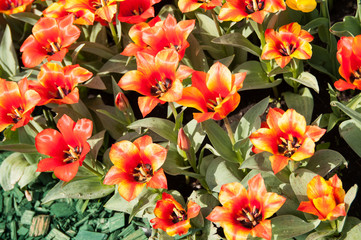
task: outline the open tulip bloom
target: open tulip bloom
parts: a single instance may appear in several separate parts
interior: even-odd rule
[[[222,185],[219,195],[219,200],[223,207],[216,206],[207,218],[209,220],[216,223],[219,223],[224,230],[227,240],[240,240],[247,239],[247,237],[250,233],[253,237],[259,237],[270,240],[272,236],[271,221],[267,219],[279,210],[286,200],[287,199],[275,193],[267,192],[262,176],[259,173],[248,181],[248,191],[243,187],[241,183],[237,182]]]
[[[1,0],[0,3],[0,13],[3,13],[9,15],[17,13],[24,12],[29,5],[31,5],[34,0]]]
[[[153,228],[157,229],[161,229],[164,231],[166,231],[169,236],[182,235],[186,234],[191,227],[190,219],[195,217],[199,214],[200,210],[200,206],[193,201],[189,201],[187,205],[187,210],[184,209],[180,203],[175,200],[173,196],[164,192],[162,195],[162,199],[158,201],[155,207],[154,212],[156,218],[151,219],[150,222],[154,224]]]
[[[334,220],[341,216],[346,216],[344,197],[345,199],[345,192],[342,187],[342,183],[336,174],[327,181],[323,178],[321,176],[317,175],[308,183],[307,188],[307,196],[309,199],[309,201],[303,201],[300,205],[297,210],[312,214],[317,216],[321,221],[330,220]]]
[[[203,8],[204,10],[208,10],[213,9],[218,6],[220,6],[222,5],[222,1],[220,0],[179,0],[178,3],[179,8],[183,14],[184,13],[194,11],[198,9],[199,8]]]
[[[112,145],[109,155],[110,159],[114,165],[109,170],[104,179],[104,184],[111,185],[118,184],[118,192],[125,200],[130,201],[138,196],[145,186],[153,188],[167,188],[167,181],[164,173],[161,167],[166,159],[167,151],[164,147],[153,143],[150,136],[146,135],[135,140],[133,143],[126,140],[118,142]]]
[[[272,153],[273,155],[269,157],[274,173],[277,173],[287,166],[289,160],[298,161],[311,157],[314,153],[315,149],[315,142],[319,140],[327,130],[314,126],[306,126],[306,122],[305,118],[293,109],[288,109],[285,113],[283,110],[276,108],[270,108],[267,116],[266,127],[258,129],[255,133],[254,131],[249,138],[254,146],[253,151],[257,153],[264,151]]]
[[[35,145],[39,153],[50,156],[50,158],[46,158],[39,161],[37,171],[39,172],[54,171],[55,176],[62,180],[67,182],[73,179],[78,172],[78,168],[82,165],[87,153],[90,151],[90,146],[87,142],[87,139],[91,136],[93,128],[93,122],[87,119],[80,119],[75,123],[68,115],[63,115],[59,120],[57,124],[59,131],[52,129],[45,129],[38,134],[35,139]]]

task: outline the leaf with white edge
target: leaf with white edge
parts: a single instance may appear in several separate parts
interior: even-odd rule
[[[2,163],[0,167],[0,184],[2,188],[6,191],[13,189],[15,184],[20,180],[23,175],[25,170],[29,165],[29,164],[21,153],[13,153],[5,159]]]
[[[283,216],[278,216],[271,219],[272,229],[272,235],[274,240],[287,239],[295,237],[306,233],[311,231],[317,227],[321,221],[317,220],[309,222],[305,222],[305,221],[295,216],[291,215],[281,215]]]
[[[344,201],[346,206],[345,207],[346,214],[347,214],[350,208],[351,203],[352,203],[355,198],[357,194],[358,187],[356,184],[348,190],[345,196]],[[338,224],[337,224],[339,233],[340,231],[341,233],[344,227],[345,223],[345,222],[347,218],[347,216],[346,216],[337,220]]]
[[[152,117],[148,117],[150,118],[141,119],[134,122],[127,126],[131,129],[143,128],[147,128],[153,131],[159,135],[160,136],[176,144],[177,142],[177,134],[174,129],[175,129],[175,124],[169,120],[158,118]]]
[[[25,168],[23,174],[20,179],[18,183],[19,187],[22,188],[27,185],[34,180],[40,175],[40,172],[36,172],[38,163],[34,163],[36,164],[29,165]]]
[[[347,165],[347,163],[345,159],[339,152],[333,150],[327,149],[321,149],[323,150],[316,151],[314,155],[309,159],[307,164],[305,168],[323,177],[325,176],[335,168],[343,164]]]
[[[226,161],[221,158],[215,158],[210,164],[207,169],[206,174],[206,181],[209,187],[212,191],[219,192],[221,188],[221,186],[227,183],[235,182],[239,182],[241,178],[241,173],[238,169],[238,164],[233,163]]]
[[[358,35],[361,34],[361,25],[359,19],[353,16],[345,16],[342,22],[338,22],[333,25],[330,29],[330,32],[335,35],[339,37],[347,36],[348,37],[352,36],[353,37]]]
[[[361,124],[361,113],[358,112],[350,108],[349,108],[341,103],[336,101],[333,101],[329,104],[331,104],[331,106],[339,108],[342,111],[350,117],[356,121],[360,124]]]
[[[265,112],[269,103],[269,97],[266,97],[266,98],[262,100],[250,108],[244,115],[239,122],[239,123],[235,132],[235,136],[236,140],[238,140],[246,138],[250,135],[252,130],[254,127],[256,120],[260,118]],[[256,126],[257,130],[260,126]]]
[[[282,94],[284,97],[288,108],[292,108],[305,117],[307,125],[308,124],[310,124],[312,118],[312,114],[314,106],[313,96],[308,88],[303,88],[300,90],[300,94],[293,93],[289,92],[285,92]]]
[[[356,154],[361,157],[361,142],[359,141],[361,134],[361,123],[358,122],[352,119],[344,121],[339,125],[339,131],[341,136]]]
[[[299,201],[308,201],[307,192],[307,185],[317,174],[307,169],[303,169],[301,168],[294,171],[296,172],[291,173],[289,180],[292,188]]]
[[[7,24],[0,44],[0,66],[5,70],[8,75],[8,76],[12,76],[16,75],[19,71],[19,64],[17,58],[17,57],[13,43],[10,27]]]
[[[260,57],[262,52],[260,48],[255,45],[241,34],[242,33],[236,32],[232,33],[230,33],[219,37],[212,40],[212,43],[214,43],[222,45],[237,47],[242,49],[258,57]]]
[[[216,150],[225,160],[233,162],[238,162],[237,156],[235,152],[233,151],[233,147],[229,137],[227,134],[215,121],[211,120],[207,120],[207,121],[202,122],[202,126],[205,131],[213,146]]]
[[[243,63],[235,68],[234,73],[243,72],[247,72],[241,91],[247,90],[271,88],[276,86],[280,84],[282,81],[281,79],[278,79],[273,82],[270,82],[270,80],[267,75],[267,74],[261,64],[265,64],[257,61],[248,61],[244,63]]]
[[[85,199],[95,199],[104,197],[114,192],[114,186],[104,185],[101,178],[97,176],[91,176],[87,177],[82,177],[78,178],[76,177],[71,181],[67,183],[61,181],[52,188],[45,196],[42,200],[42,203],[46,203],[58,199],[66,198]]]

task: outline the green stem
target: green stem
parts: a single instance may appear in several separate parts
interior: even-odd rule
[[[259,35],[260,39],[260,40],[262,48],[263,50],[265,43],[266,45],[265,40],[265,35],[263,27],[263,25],[259,23],[257,25],[259,30],[260,36]]]
[[[174,117],[174,119],[176,119],[178,115],[175,107],[173,102],[169,102],[169,105],[173,113]]]
[[[194,148],[191,148],[187,151],[185,151],[188,161],[190,164],[194,171],[194,172],[198,173],[198,170],[196,164],[196,160],[195,155],[193,149]]]
[[[232,148],[234,146],[235,142],[235,140],[233,132],[231,128],[230,123],[227,117],[223,118],[227,132],[232,144]],[[243,158],[240,151],[239,150],[235,150],[235,152],[237,156],[237,158],[240,164],[245,160]]]
[[[209,10],[211,13],[212,17],[217,29],[219,36],[222,36],[222,32],[218,21],[217,18],[217,17],[213,9]]]
[[[90,171],[96,175],[100,177],[103,177],[103,175],[97,171],[95,170],[91,167],[84,161],[82,165],[83,166]]]
[[[337,224],[336,220],[331,220],[333,221],[329,221],[330,224],[333,230],[336,230],[337,228]]]
[[[28,123],[28,125],[32,131],[33,131],[37,134],[43,130],[43,129],[38,123],[33,120],[30,120]]]
[[[113,23],[108,22],[110,23],[108,23],[113,39],[115,43],[115,45],[118,45],[118,39],[115,27],[114,27]]]

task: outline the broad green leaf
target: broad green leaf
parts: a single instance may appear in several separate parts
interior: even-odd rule
[[[186,49],[185,56],[182,61],[186,61],[189,60],[189,64],[186,64],[190,67],[195,70],[200,71],[208,71],[209,67],[204,52],[201,47],[198,41],[194,36],[193,34],[190,34],[187,39],[188,43],[189,41],[190,46]]]
[[[30,144],[24,144],[18,143],[20,144],[1,144],[0,146],[0,150],[10,151],[24,153],[36,153],[37,151],[37,150],[35,146]]]
[[[356,111],[351,109],[347,107],[341,103],[336,101],[333,101],[329,104],[331,104],[331,106],[337,107],[346,114],[350,117],[356,121],[360,124],[361,124],[361,113],[357,112]]]
[[[329,76],[334,80],[338,80],[337,75],[337,68],[333,66],[332,62],[333,62],[332,58],[335,56],[331,56],[329,51],[326,49],[314,44],[312,44],[312,50],[313,52],[312,57],[308,62],[311,66],[312,67],[317,70],[328,75]]]
[[[243,139],[248,137],[252,131],[254,127],[258,128],[261,126],[255,126],[256,120],[260,118],[265,112],[269,103],[269,97],[266,97],[266,98],[262,100],[250,108],[244,115],[241,119],[238,125],[235,134],[236,141],[237,140]]]
[[[101,148],[102,145],[104,140],[105,130],[102,131],[94,135],[86,141],[89,143],[91,149],[90,152],[91,155],[94,160],[96,159],[100,148]]]
[[[210,139],[212,145],[216,150],[225,160],[233,162],[238,162],[236,153],[234,152],[232,144],[229,137],[226,132],[226,131],[221,128],[215,121],[211,120],[206,120],[208,121],[202,122],[202,126],[205,130],[209,139]]]
[[[318,93],[319,93],[319,88],[317,80],[315,76],[308,72],[302,72],[298,77],[297,79],[290,77],[290,79],[299,83],[303,84],[303,85],[313,89],[314,90]]]
[[[266,171],[273,172],[272,169],[271,164],[269,160],[269,157],[273,154],[266,152],[262,152],[257,154],[256,154],[248,158],[241,164],[240,169],[253,169],[262,171]]]
[[[29,165],[29,164],[21,153],[13,153],[5,159],[2,163],[0,167],[0,184],[2,188],[6,191],[13,189],[15,184],[20,180],[23,175],[25,170]]]
[[[203,142],[203,141],[206,135],[202,128],[201,129],[201,124],[196,121],[196,120],[193,119],[190,121],[184,126],[184,130],[187,135],[191,141],[193,147],[194,149],[196,153]]]
[[[22,21],[31,25],[35,25],[38,21],[40,18],[41,17],[31,12],[21,12],[19,13],[11,14],[10,17]]]
[[[325,176],[334,169],[339,166],[343,164],[346,165],[347,163],[344,157],[338,152],[333,150],[327,149],[321,149],[323,150],[316,151],[314,155],[309,159],[306,168],[309,170],[323,177]]]
[[[129,57],[118,54],[112,57],[101,67],[98,73],[100,75],[106,75],[110,73],[119,73],[123,74],[131,70],[135,70],[137,69],[136,65],[135,58],[129,61]]]
[[[301,94],[298,94],[289,92],[285,92],[282,94],[284,97],[288,108],[292,108],[296,110],[296,112],[297,112],[305,117],[307,125],[308,124],[312,123],[311,122],[312,115],[314,106],[313,97],[309,89],[307,88],[302,88],[299,93]]]
[[[96,75],[93,77],[88,81],[84,84],[82,85],[88,88],[100,90],[106,90],[106,87],[104,83],[100,77],[98,76],[100,75]]]
[[[346,214],[347,214],[350,208],[351,203],[352,203],[356,196],[358,188],[358,187],[356,184],[348,190],[345,196],[344,201],[346,206],[345,207]],[[337,228],[338,226],[338,231],[341,232],[343,230],[347,216],[346,216],[336,220],[338,221]]]
[[[237,47],[242,49],[258,57],[260,57],[262,52],[261,49],[252,43],[240,33],[236,32],[232,33],[221,36],[212,40],[213,43],[229,46]],[[211,25],[214,26],[214,25],[215,24]]]
[[[69,48],[69,50],[73,50],[77,48],[79,45],[86,44],[82,47],[82,51],[88,52],[106,59],[110,59],[115,55],[116,55],[112,50],[108,48],[104,45],[99,43],[85,42],[77,42],[79,43],[72,44]]]
[[[207,169],[206,174],[206,181],[209,187],[212,191],[219,192],[221,188],[221,186],[227,183],[236,182],[240,182],[241,176],[241,171],[238,170],[238,164],[233,163],[226,161],[221,158],[217,158],[213,160],[212,160]]]
[[[68,183],[61,181],[52,188],[45,196],[42,200],[42,203],[46,203],[58,199],[66,198],[85,199],[95,199],[104,197],[114,192],[114,186],[104,185],[101,178],[97,176],[88,176],[86,177],[76,177]]]
[[[352,119],[350,119],[342,122],[339,127],[339,132],[341,136],[347,143],[355,153],[361,157],[361,144],[360,140],[361,132],[361,124],[356,121]]]
[[[292,188],[299,201],[299,202],[304,201],[308,201],[307,192],[307,185],[317,174],[307,169],[304,169],[300,168],[302,169],[297,169],[295,172],[291,173],[289,180]]]
[[[267,75],[268,77],[272,77],[277,75],[280,74],[287,73],[291,72],[291,70],[289,66],[285,66],[284,68],[278,67],[275,68],[270,71]]]
[[[342,228],[341,237],[340,236],[339,240],[358,240],[361,235],[361,220],[355,217],[347,217],[345,224],[343,230]]]
[[[22,188],[30,183],[37,178],[40,174],[40,172],[36,172],[38,163],[33,163],[35,164],[28,165],[24,170],[23,174],[20,179],[18,183],[19,187]]]
[[[232,55],[221,59],[215,60],[214,59],[214,63],[219,62],[221,63],[227,67],[229,67],[233,60],[235,56],[234,54]]]
[[[17,58],[17,57],[13,44],[10,27],[7,25],[4,32],[0,45],[0,65],[6,72],[8,76],[12,76],[16,75],[19,71],[19,64]]]
[[[339,37],[348,36],[346,37],[350,36],[354,37],[360,34],[361,34],[361,24],[359,19],[353,16],[346,16],[343,18],[343,22],[338,22],[333,25],[330,29],[330,32],[335,35]]]
[[[143,128],[147,128],[153,131],[159,135],[160,136],[176,144],[177,142],[177,134],[174,129],[175,129],[175,127],[174,123],[168,120],[159,118],[151,117],[149,118],[141,119],[134,122],[129,125],[128,124],[128,128],[133,129]]]
[[[324,25],[324,26],[328,26],[329,22],[329,19],[325,17],[320,17],[315,19],[314,19],[309,22],[302,28],[306,30],[306,31],[310,31],[310,30],[318,27]]]
[[[267,74],[261,64],[265,64],[257,61],[248,61],[236,67],[236,69],[232,72],[236,73],[241,72],[247,72],[247,74],[242,87],[240,91],[247,90],[260,89],[271,88],[276,86],[282,82],[281,78],[274,81],[275,82],[270,82],[270,80],[267,76]]]
[[[219,37],[218,31],[212,19],[205,14],[204,13],[196,12],[195,13],[195,14],[197,18],[200,29],[206,33],[207,33],[211,36],[215,37]]]
[[[306,222],[303,220],[295,216],[291,215],[281,215],[283,216],[278,216],[271,219],[273,240],[285,239],[289,239],[303,234],[311,231],[317,227],[320,222],[320,220],[310,221],[312,222]]]

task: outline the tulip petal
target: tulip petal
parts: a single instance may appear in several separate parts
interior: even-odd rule
[[[167,189],[167,180],[165,175],[163,169],[159,169],[158,171],[154,173],[153,177],[151,179],[147,184],[147,187],[154,188],[159,189],[157,188]]]
[[[144,155],[143,162],[147,160],[144,159],[147,159],[150,163],[151,164],[154,171],[158,170],[163,164],[165,162],[167,154],[167,150],[163,147],[157,144],[150,144],[146,146],[144,150]]]
[[[307,195],[309,199],[314,199],[319,198],[323,196],[328,195],[332,193],[332,187],[329,185],[327,183],[325,179],[318,175],[317,175],[308,183],[307,188]]]
[[[253,235],[251,236],[263,238],[267,240],[271,240],[272,236],[271,220],[264,220],[260,222],[252,229],[251,234]]]
[[[272,169],[274,173],[275,174],[276,174],[280,171],[287,166],[289,159],[290,158],[280,155],[273,155],[269,157],[270,162],[271,160]]]
[[[109,153],[109,157],[113,164],[121,170],[121,171],[129,173],[129,172],[133,172],[134,168],[140,163],[141,159],[140,160],[139,149],[132,142],[125,140],[123,140],[112,145],[111,149]]]
[[[230,183],[222,185],[219,195],[219,200],[222,205],[223,205],[230,201],[233,201],[233,199],[237,199],[248,198],[247,192],[246,190],[241,183],[237,182],[232,182],[234,183]]]
[[[120,169],[115,166],[112,166],[107,173],[104,179],[103,184],[110,185],[119,184],[119,183],[124,176],[126,175],[126,176],[130,174],[124,172]]]
[[[79,165],[79,161],[74,161],[76,162],[69,163],[55,168],[54,171],[54,175],[61,180],[68,182],[69,181],[73,179],[78,171]]]
[[[123,178],[121,178],[118,184],[118,191],[119,193],[125,200],[129,202],[130,201],[137,197],[142,191],[145,185],[145,183],[139,183],[135,181],[134,180],[129,174],[125,175],[124,173]]]
[[[50,156],[55,157],[59,156],[64,155],[64,150],[68,148],[66,143],[64,140],[63,135],[59,132],[53,129],[46,129],[42,131],[35,137],[35,145],[39,153]]]
[[[310,201],[304,202],[306,201],[302,201],[297,209],[299,211],[300,211],[312,214],[318,216],[318,217],[320,220],[324,220],[325,219],[324,216],[323,217]]]
[[[314,154],[315,144],[312,140],[311,138],[306,138],[302,144],[297,150],[291,157],[292,160],[299,161],[310,157]]]
[[[266,193],[263,197],[263,209],[264,207],[263,214],[264,214],[263,216],[264,218],[268,218],[270,217],[276,212],[280,209],[286,200],[286,198],[279,195],[278,194],[269,192],[270,193]]]
[[[55,168],[61,166],[65,164],[61,158],[46,158],[39,161],[38,166],[36,171],[39,172],[54,171]]]
[[[139,97],[138,100],[138,105],[143,117],[144,117],[150,113],[161,101],[157,98],[153,97],[149,97],[147,96],[145,97]]]
[[[295,137],[300,138],[305,134],[306,128],[306,122],[305,117],[298,113],[293,109],[288,109],[282,116],[278,121],[278,125],[281,131],[287,134],[290,134]]]

